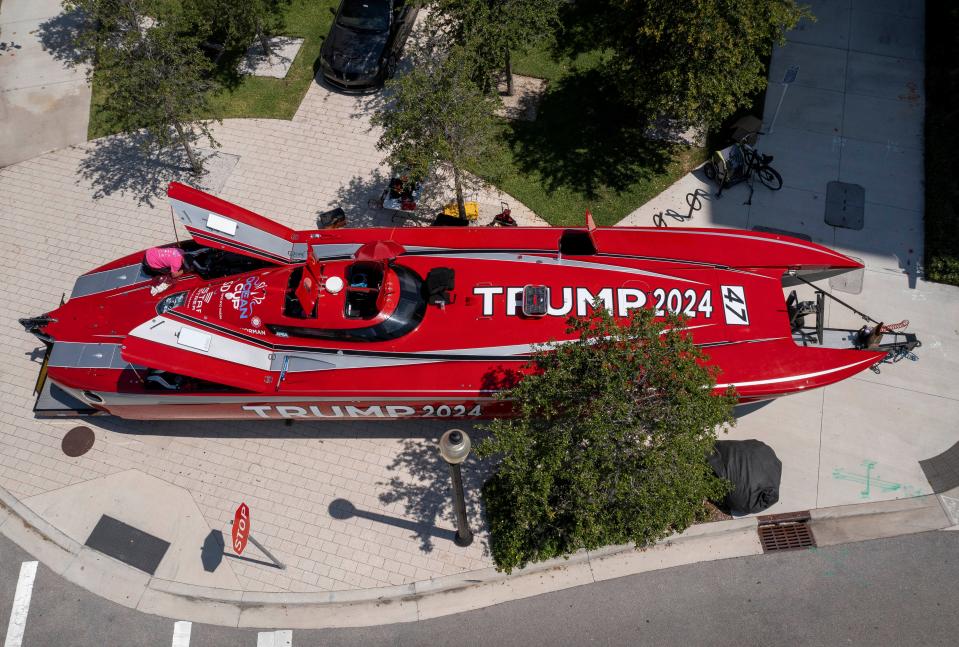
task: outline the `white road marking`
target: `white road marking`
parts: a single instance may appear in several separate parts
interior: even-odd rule
[[[188,621],[175,621],[172,642],[172,647],[189,647],[191,636],[192,623]]]
[[[258,632],[257,647],[292,647],[292,630],[279,630],[272,632]]]
[[[22,562],[21,566],[5,640],[4,647],[21,647],[23,638],[38,564],[37,561]]]

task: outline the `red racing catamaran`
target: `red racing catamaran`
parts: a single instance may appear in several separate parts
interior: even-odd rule
[[[523,369],[533,346],[567,339],[566,318],[587,315],[597,299],[618,318],[639,307],[684,313],[690,334],[720,370],[717,390],[733,386],[742,402],[763,400],[832,384],[889,359],[897,359],[920,345],[914,334],[889,330],[878,322],[855,331],[824,327],[824,292],[816,288],[816,301],[801,302],[787,289],[862,267],[857,261],[819,245],[779,235],[736,230],[633,228],[380,228],[296,231],[201,191],[174,182],[167,190],[172,208],[194,239],[183,246],[207,251],[209,272],[185,274],[166,292],[151,294],[152,281],[141,266],[142,250],[80,276],[69,299],[54,311],[20,322],[48,345],[35,408],[37,416],[67,416],[106,413],[132,419],[275,418],[366,419],[420,417],[483,418],[509,414],[509,403],[495,398],[504,375]]]

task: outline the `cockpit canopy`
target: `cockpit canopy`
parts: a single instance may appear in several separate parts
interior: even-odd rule
[[[383,341],[404,335],[415,329],[422,320],[427,306],[423,291],[423,281],[415,272],[403,266],[384,261],[362,261],[343,263],[321,264],[313,260],[293,270],[290,275],[283,313],[286,318],[303,320],[302,325],[269,325],[272,331],[281,336],[296,336],[351,341]]]

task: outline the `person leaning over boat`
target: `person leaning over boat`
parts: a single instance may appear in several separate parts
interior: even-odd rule
[[[152,276],[159,276],[177,278],[183,274],[185,262],[185,253],[178,247],[154,247],[147,250],[144,257],[143,264],[145,272]]]
[[[204,271],[204,267],[196,260],[196,253],[185,252],[177,246],[164,246],[147,249],[142,263],[144,272],[151,276],[157,277],[158,280],[151,289],[151,294],[155,295],[167,289],[179,277],[186,271]]]

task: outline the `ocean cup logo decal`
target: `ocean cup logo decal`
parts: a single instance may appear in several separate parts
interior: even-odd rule
[[[239,313],[240,319],[246,319],[251,317],[253,313],[253,307],[263,302],[266,297],[266,282],[261,280],[259,276],[252,276],[247,278],[244,282],[235,284],[232,292],[228,292],[224,294],[224,298],[232,301],[234,307]]]

